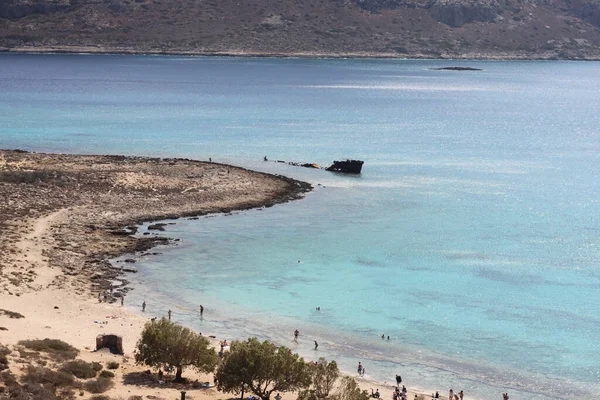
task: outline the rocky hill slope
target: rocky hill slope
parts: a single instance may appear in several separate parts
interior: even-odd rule
[[[419,57],[446,58],[503,58],[600,59],[600,0],[0,0],[0,49],[12,51],[65,51],[208,54]]]

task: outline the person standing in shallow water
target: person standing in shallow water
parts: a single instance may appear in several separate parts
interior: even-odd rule
[[[171,316],[172,312],[169,308],[168,313],[168,320],[170,321],[171,320]]]
[[[146,308],[146,304],[145,300],[142,304],[142,310],[144,313]]]
[[[200,306],[200,315],[202,318],[203,314],[204,308],[201,304]]]
[[[317,350],[319,345],[318,346],[318,342],[315,340],[314,339],[314,343],[315,345],[314,350]]]
[[[299,335],[299,331],[296,329],[294,332],[294,341],[298,342],[297,341]]]

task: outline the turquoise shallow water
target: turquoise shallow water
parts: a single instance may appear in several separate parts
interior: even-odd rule
[[[600,148],[600,65],[596,63],[551,62],[451,62],[485,69],[480,72],[460,73],[427,69],[447,65],[448,61],[318,60],[42,55],[0,55],[0,147],[42,151],[178,156],[226,162],[307,180],[317,188],[303,200],[267,209],[194,220],[179,220],[168,226],[167,235],[182,238],[178,246],[160,249],[161,255],[142,258],[129,303],[147,301],[149,313],[160,315],[173,308],[175,318],[208,334],[237,339],[253,334],[289,345],[308,357],[324,356],[337,359],[348,372],[361,360],[369,378],[387,381],[400,372],[407,385],[445,392],[451,387],[478,398],[495,398],[508,389],[512,399],[600,398],[600,316],[600,240],[598,171]],[[264,157],[324,164],[340,158],[360,158],[366,161],[361,177],[350,177],[259,161]],[[291,344],[291,331],[301,330],[300,344]],[[202,321],[196,312],[199,303],[207,307]],[[314,337],[320,342],[319,352],[311,350]],[[378,339],[383,332],[391,341]]]

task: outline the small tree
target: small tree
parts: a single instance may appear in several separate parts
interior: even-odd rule
[[[338,391],[329,398],[332,400],[369,400],[370,396],[365,390],[361,390],[353,377],[346,376],[342,378]]]
[[[187,328],[163,318],[159,321],[147,322],[138,341],[135,356],[136,363],[159,368],[170,367],[176,369],[175,382],[182,381],[183,368],[190,366],[201,372],[213,372],[218,361],[218,357],[214,349],[209,347],[210,343],[207,339]]]
[[[230,351],[226,353],[216,372],[217,386],[220,391],[238,394],[243,398],[245,390],[250,390],[264,400],[269,400],[271,393],[275,391],[280,392],[292,391],[308,387],[311,382],[311,373],[310,366],[296,354],[292,354],[291,350],[285,347],[278,347],[269,341],[259,342],[255,337],[243,342],[235,341],[231,344]]]
[[[320,358],[314,367],[313,372],[313,386],[315,390],[315,393],[318,398],[327,398],[332,390],[336,380],[339,376],[339,370],[336,361],[327,362],[325,358]]]
[[[336,381],[339,376],[339,370],[335,361],[327,362],[325,358],[320,358],[317,363],[311,366],[312,378],[312,385],[310,389],[299,391],[297,400],[312,400],[325,399],[329,397],[330,393],[333,388]]]

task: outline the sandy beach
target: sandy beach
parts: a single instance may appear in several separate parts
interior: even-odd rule
[[[111,267],[107,260],[120,255],[145,251],[170,240],[150,235],[141,238],[131,236],[137,223],[172,218],[191,217],[213,213],[269,206],[300,198],[312,188],[309,184],[282,177],[255,172],[227,165],[189,160],[114,156],[94,156],[43,154],[0,150],[0,195],[4,200],[0,207],[0,309],[20,314],[23,318],[11,318],[8,314],[0,315],[0,344],[10,347],[8,370],[20,377],[28,364],[37,362],[18,349],[17,341],[28,339],[61,339],[80,350],[79,358],[89,362],[117,361],[122,366],[115,370],[114,387],[104,394],[116,399],[126,399],[136,396],[152,399],[179,399],[181,389],[188,392],[187,398],[227,399],[235,396],[219,392],[214,388],[200,389],[168,383],[159,384],[155,374],[144,374],[148,367],[135,365],[132,355],[143,325],[149,319],[130,312],[115,298],[108,302],[99,302],[97,296],[107,290],[115,278],[126,280],[122,272]],[[96,335],[107,333],[123,336],[124,356],[113,355],[106,351],[94,351]],[[393,388],[379,383],[358,380],[364,389],[379,388],[383,399],[391,399]],[[187,370],[183,374],[192,381],[212,382],[214,378]],[[407,398],[431,398],[429,394],[411,392]],[[93,394],[82,391],[79,398],[88,399]],[[283,396],[286,400],[295,399],[295,394],[288,393]],[[126,293],[127,289],[115,288],[119,293]],[[53,366],[51,361],[42,360],[45,365]]]

